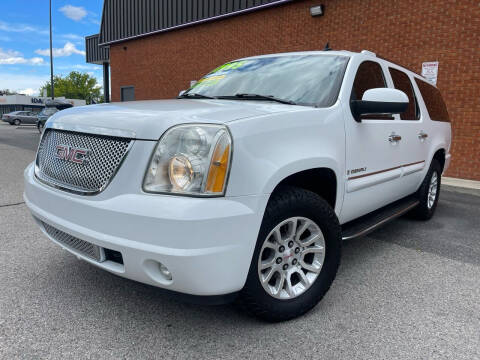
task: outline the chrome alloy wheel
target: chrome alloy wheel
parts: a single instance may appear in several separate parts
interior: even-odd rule
[[[437,194],[438,186],[438,178],[437,173],[435,170],[432,174],[432,175],[429,187],[428,194],[427,203],[428,209],[432,208],[435,202]]]
[[[300,296],[312,285],[317,278],[323,266],[325,255],[325,239],[318,225],[310,219],[302,217],[293,217],[279,223],[269,234],[265,240],[259,253],[258,266],[258,274],[260,282],[267,293],[276,299],[290,299]]]

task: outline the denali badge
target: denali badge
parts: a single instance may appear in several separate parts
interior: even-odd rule
[[[56,146],[56,150],[54,154],[55,158],[75,163],[82,164],[87,161],[86,157],[90,150],[82,148],[75,148],[71,146],[61,144]]]

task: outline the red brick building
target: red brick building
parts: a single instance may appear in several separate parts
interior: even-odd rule
[[[134,92],[134,100],[171,98],[189,86],[191,80],[197,79],[220,64],[241,57],[271,53],[322,49],[328,41],[331,48],[355,51],[367,49],[419,73],[423,62],[439,61],[438,85],[447,104],[453,127],[452,163],[447,175],[452,177],[480,180],[480,4],[473,0],[446,1],[434,0],[363,0],[311,0],[281,1],[266,0],[105,0],[101,31],[94,39],[97,43],[92,45],[87,37],[87,58],[91,48],[99,43],[103,52],[109,47],[109,58],[95,62],[109,62],[111,69],[111,97],[113,101],[122,101],[122,88]],[[322,4],[323,16],[311,16],[310,8]]]

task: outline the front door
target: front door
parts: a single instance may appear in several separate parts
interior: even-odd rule
[[[371,115],[362,117],[361,123],[354,120],[349,104],[344,104],[346,140],[346,173],[344,205],[341,218],[342,222],[346,222],[390,203],[407,195],[408,189],[401,183],[402,167],[407,161],[406,148],[402,134],[402,128],[400,120],[393,116],[387,115]],[[376,61],[364,61],[358,67],[352,87],[351,98],[361,100],[364,92],[369,89],[387,87],[386,77],[382,65]]]

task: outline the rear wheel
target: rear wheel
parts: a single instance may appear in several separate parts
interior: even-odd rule
[[[328,290],[334,279],[339,265],[341,252],[341,230],[335,213],[328,203],[315,193],[294,187],[284,187],[272,195],[265,213],[245,286],[240,295],[239,302],[244,309],[254,315],[269,321],[283,321],[299,316],[313,308],[322,298]]]
[[[421,220],[428,220],[433,216],[437,206],[440,193],[441,181],[441,175],[442,171],[439,162],[435,159],[433,159],[428,172],[417,193],[417,196],[420,203],[410,214],[413,218]]]
[[[18,119],[16,119],[13,121],[14,125],[18,126],[21,125],[21,121]]]

